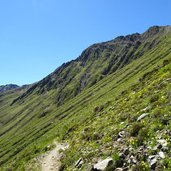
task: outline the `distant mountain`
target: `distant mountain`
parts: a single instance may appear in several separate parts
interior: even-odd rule
[[[8,85],[4,85],[0,86],[0,92],[3,92],[11,90],[18,88],[19,88],[19,86],[15,84],[6,84]]]

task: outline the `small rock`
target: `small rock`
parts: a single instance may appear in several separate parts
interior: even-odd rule
[[[120,138],[118,138],[117,141],[118,143],[123,144],[124,144],[124,139]]]
[[[122,138],[118,138],[117,141],[120,142],[122,141]]]
[[[164,152],[160,151],[159,153],[159,157],[163,159],[165,158],[165,156]]]
[[[130,156],[131,163],[136,164],[137,162],[136,158],[132,155],[133,156]]]
[[[166,81],[171,82],[171,78],[167,78],[169,79],[166,79]]]
[[[142,109],[143,112],[145,112],[150,109],[150,106],[145,107],[147,108]]]
[[[115,171],[123,171],[123,169],[121,168],[116,168]]]
[[[158,155],[153,155],[148,157],[148,161],[150,165],[151,170],[152,169],[156,169],[155,168],[157,164]]]
[[[161,144],[157,144],[153,149],[153,150],[162,149],[162,145]]]
[[[162,147],[166,147],[167,145],[167,141],[163,139],[159,139],[161,140],[157,140],[158,143],[162,145]]]
[[[139,121],[143,119],[144,118],[150,114],[148,113],[144,113],[136,119],[138,120],[136,121]]]
[[[155,158],[153,159],[152,159],[150,163],[150,167],[151,169],[155,169],[155,168],[157,164],[157,159]]]
[[[93,169],[100,171],[103,171],[113,164],[113,159],[111,158],[107,158],[107,159],[100,161],[96,164],[93,166]]]
[[[83,161],[81,157],[76,163],[75,166],[77,168],[81,168],[81,167],[83,163]]]
[[[129,160],[128,158],[127,163],[130,164],[131,162],[130,158]]]
[[[118,133],[118,138],[122,138],[125,134],[125,131],[122,131]]]

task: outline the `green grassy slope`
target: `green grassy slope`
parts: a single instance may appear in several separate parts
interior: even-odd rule
[[[117,167],[121,167],[138,171],[146,170],[145,171],[151,170],[147,157],[156,155],[160,152],[164,152],[165,158],[160,160],[159,158],[154,169],[158,171],[171,170],[171,96],[171,58],[167,65],[160,65],[150,72],[145,74],[141,79],[141,81],[132,86],[115,98],[113,98],[111,102],[107,104],[103,104],[95,108],[93,117],[88,120],[67,135],[66,139],[72,148],[68,149],[65,154],[66,156],[63,160],[64,168],[67,170],[80,170],[80,168],[75,168],[75,163],[81,158],[83,162],[81,170],[85,170],[92,164],[99,159],[104,159],[108,157],[113,157],[114,162],[110,169],[111,171],[116,169]],[[155,148],[157,146],[160,139],[167,142],[167,146],[165,149]],[[144,113],[148,115],[140,121],[136,120]],[[132,155],[136,163],[128,162]]]
[[[21,96],[11,105],[14,98],[19,96],[15,92],[11,94],[3,94],[0,98],[2,98],[4,102],[0,102],[0,119],[4,122],[0,130],[0,168],[3,170],[7,169],[20,170],[24,170],[27,162],[31,159],[46,151],[45,147],[55,139],[66,141],[71,139],[67,136],[75,134],[78,135],[78,143],[74,144],[80,148],[80,130],[87,126],[86,123],[93,121],[94,125],[96,125],[96,112],[94,112],[95,107],[99,112],[104,108],[106,111],[109,104],[114,102],[116,97],[122,92],[138,82],[143,75],[157,67],[162,65],[163,61],[171,58],[171,34],[167,27],[157,34],[151,30],[142,35],[142,39],[143,41],[134,52],[134,53],[129,56],[135,56],[129,60],[131,60],[129,64],[125,63],[115,72],[109,69],[108,74],[95,84],[85,86],[82,91],[80,91],[67,99],[67,93],[66,96],[65,103],[59,105],[57,98],[59,101],[59,93],[60,89],[55,89],[55,84],[48,83],[56,79],[54,73],[34,86]],[[72,168],[72,164],[79,156],[74,150],[78,150],[76,148],[71,140],[71,146],[74,152],[68,152],[69,155],[73,156],[71,161],[67,160],[65,162],[67,167]],[[75,79],[81,75],[77,74],[72,81],[64,86],[74,88],[76,83]],[[160,79],[160,75],[156,76],[156,79]],[[92,68],[90,73],[95,73]],[[96,65],[98,66],[103,64],[103,62]],[[91,144],[88,140],[87,145]],[[80,73],[83,73],[84,67]],[[78,72],[76,69],[72,72]],[[62,87],[65,85],[61,82]],[[68,68],[64,68],[64,70],[68,70]],[[61,76],[57,74],[57,78]],[[62,77],[64,81],[66,77]],[[69,67],[74,67],[73,64]],[[92,125],[93,130],[95,126]],[[121,108],[117,110],[123,110]],[[103,119],[103,116],[99,118]],[[104,123],[107,125],[107,121]],[[109,113],[109,118],[111,114]]]

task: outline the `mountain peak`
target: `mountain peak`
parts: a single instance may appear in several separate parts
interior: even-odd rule
[[[3,92],[11,90],[18,88],[19,88],[19,86],[15,84],[6,84],[8,85],[4,85],[0,86],[0,92]]]
[[[142,34],[142,36],[145,40],[146,39],[150,37],[152,37],[156,35],[161,33],[162,34],[167,33],[167,31],[171,30],[171,26],[156,26],[158,25],[150,27],[147,31]]]

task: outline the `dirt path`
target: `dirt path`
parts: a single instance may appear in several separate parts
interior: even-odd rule
[[[60,144],[56,142],[55,143],[56,147],[52,150],[45,154],[42,158],[41,163],[40,161],[41,165],[41,170],[44,171],[58,171],[61,165],[60,158],[61,160],[61,154],[59,152],[60,150],[64,150],[68,148],[68,144]]]

